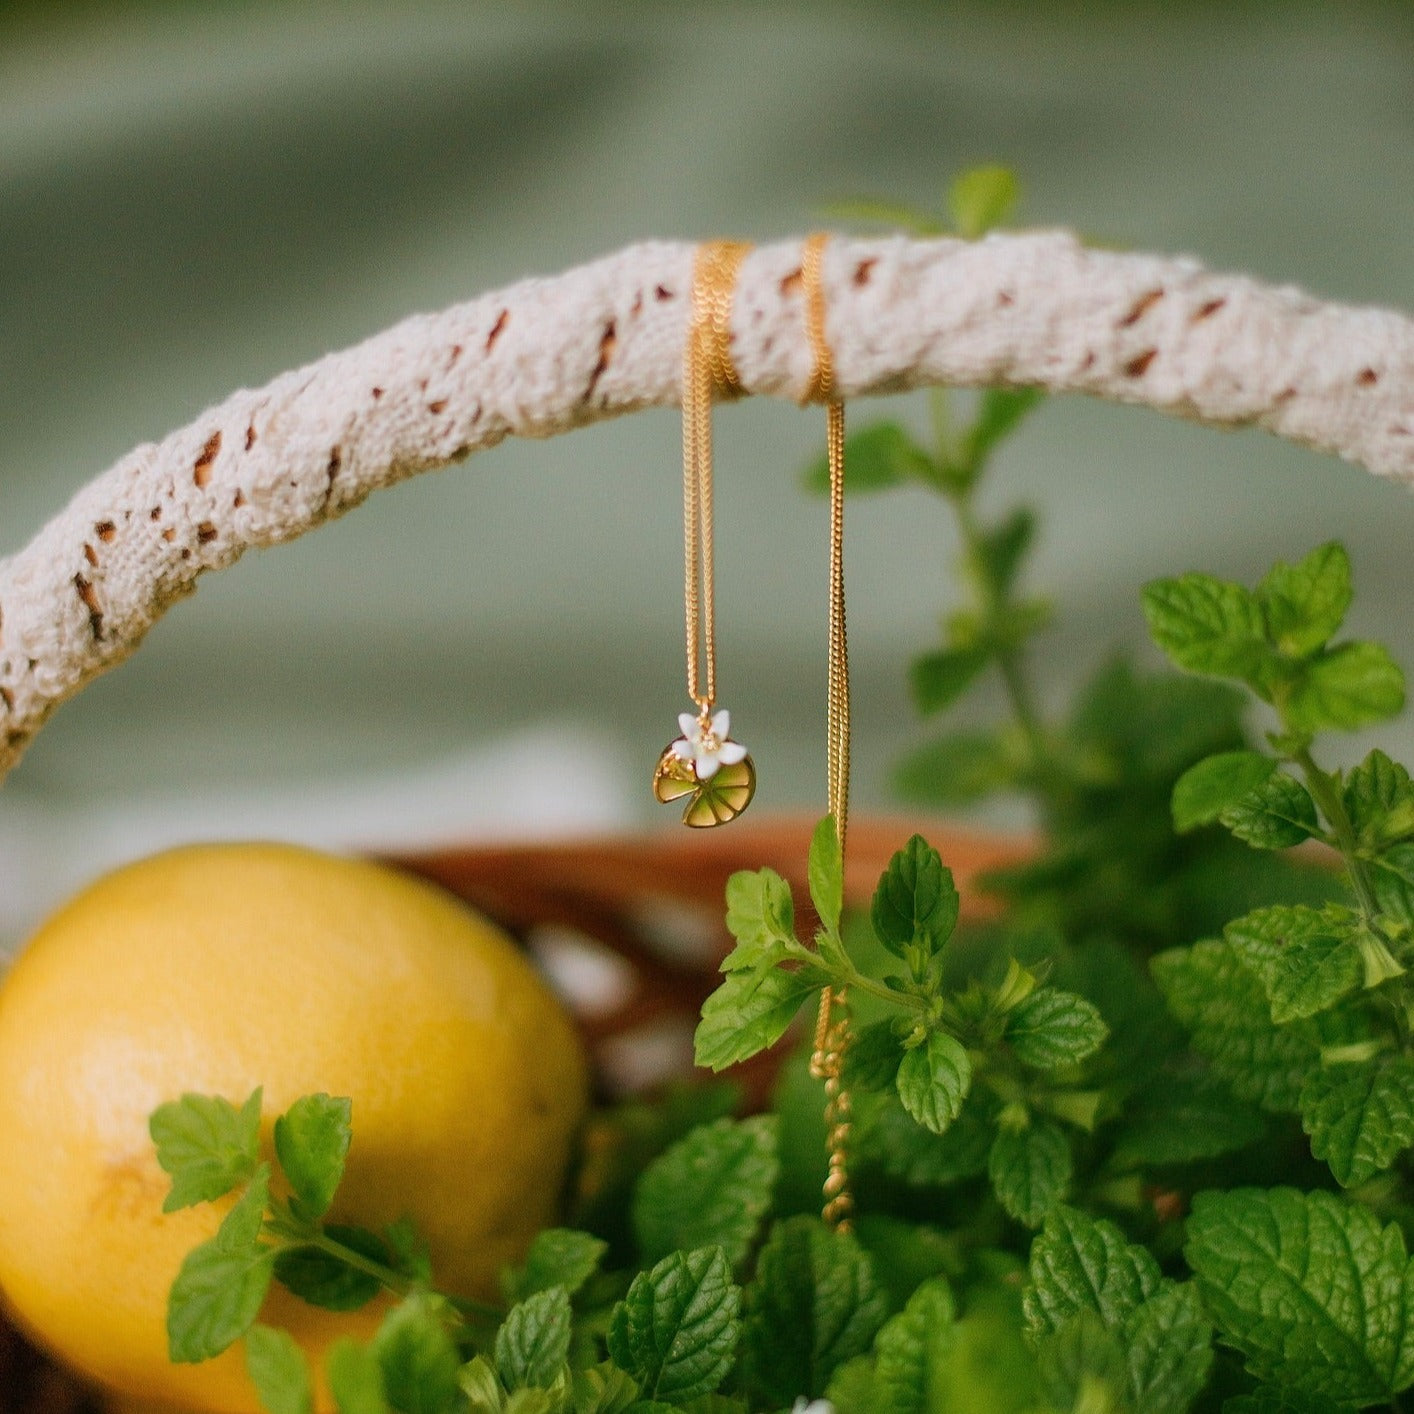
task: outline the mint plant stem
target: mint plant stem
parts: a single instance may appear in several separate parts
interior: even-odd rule
[[[1379,909],[1366,865],[1359,855],[1355,831],[1343,801],[1332,777],[1318,766],[1307,746],[1301,746],[1289,757],[1301,770],[1307,786],[1331,829],[1335,845],[1343,860],[1364,921],[1371,929],[1383,935],[1377,924]]]
[[[302,1222],[292,1214],[276,1209],[265,1225],[266,1233],[279,1239],[284,1248],[313,1247],[374,1280],[401,1299],[425,1287],[396,1269],[367,1256],[332,1236],[321,1225]],[[438,1292],[458,1314],[496,1322],[504,1318],[505,1310],[493,1304]]]
[[[831,969],[833,973],[832,987],[836,990],[844,987],[876,997],[900,1008],[922,1014],[928,1010],[929,1004],[924,997],[911,993],[898,991],[860,972],[852,963],[847,962],[842,966]]]
[[[377,1280],[399,1297],[405,1297],[418,1288],[419,1284],[392,1268],[367,1257],[320,1230],[307,1245],[312,1245],[359,1271]],[[506,1315],[505,1309],[494,1304],[463,1297],[437,1293],[445,1297],[449,1305],[460,1315],[499,1323]]]
[[[312,1246],[339,1260],[350,1267],[378,1281],[395,1294],[401,1297],[410,1294],[416,1284],[400,1273],[382,1263],[369,1258],[331,1237],[320,1229],[311,1237],[298,1244]]]
[[[963,485],[945,484],[941,488],[953,509],[963,544],[966,562],[972,565],[982,636],[986,641],[1001,644],[1008,596],[986,570],[984,535],[976,514],[974,502],[976,479],[970,476]],[[997,646],[996,661],[1011,711],[1020,729],[1027,752],[1027,774],[1040,781],[1051,779],[1055,774],[1045,736],[1026,677],[1024,658],[1015,646]],[[941,445],[938,452],[945,465],[948,449]]]

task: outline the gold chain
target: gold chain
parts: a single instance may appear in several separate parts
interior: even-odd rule
[[[685,341],[682,386],[683,407],[684,589],[688,693],[705,719],[716,699],[712,445],[712,408],[714,397],[735,398],[743,391],[730,355],[730,329],[733,297],[738,268],[751,246],[741,242],[715,241],[700,245],[695,256],[689,334]],[[705,683],[699,667],[705,665]]]
[[[807,332],[815,367],[805,400],[827,403],[827,450],[830,479],[830,541],[827,726],[827,796],[843,859],[847,826],[850,765],[850,704],[843,565],[844,407],[835,394],[833,360],[825,329],[825,299],[822,280],[823,253],[829,235],[819,232],[806,240],[801,265]],[[848,1153],[851,1130],[851,1097],[842,1080],[843,1059],[851,1037],[847,989],[825,988],[821,995],[810,1073],[825,1083],[829,1167],[823,1190],[823,1219],[836,1230],[849,1231],[853,1202],[848,1176]]]

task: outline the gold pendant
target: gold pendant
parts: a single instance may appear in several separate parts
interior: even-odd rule
[[[682,822],[692,828],[710,828],[730,822],[746,809],[754,795],[757,780],[753,761],[744,747],[729,738],[730,715],[724,710],[709,714],[705,711],[696,718],[686,712],[678,716],[682,734],[664,749],[653,772],[653,793],[661,804],[688,797]]]

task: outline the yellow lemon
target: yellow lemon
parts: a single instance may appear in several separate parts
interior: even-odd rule
[[[510,940],[438,888],[383,867],[277,844],[183,848],[122,869],[91,886],[43,925],[0,985],[0,1289],[17,1318],[63,1359],[113,1388],[143,1399],[230,1414],[259,1409],[238,1347],[203,1365],[172,1366],[166,1354],[165,1296],[186,1252],[212,1235],[231,1200],[162,1215],[169,1180],[157,1165],[147,1123],[152,1109],[187,1092],[221,1095],[237,1103],[264,1086],[264,1147],[270,1152],[273,1118],[301,1095],[322,1091],[353,1099],[353,1143],[331,1220],[379,1228],[408,1214],[428,1242],[439,1286],[467,1296],[490,1296],[502,1267],[519,1259],[537,1229],[553,1222],[570,1148],[585,1111],[587,1084],[583,1054],[568,1017]],[[292,1330],[316,1359],[338,1334],[369,1334],[379,1312],[339,1315],[315,1310],[275,1287],[261,1318]]]

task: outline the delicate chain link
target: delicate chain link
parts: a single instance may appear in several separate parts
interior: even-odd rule
[[[734,289],[740,264],[751,247],[741,242],[715,241],[701,244],[695,256],[689,330],[685,341],[682,378],[685,629],[688,693],[704,718],[716,701],[713,505],[712,406],[714,397],[735,398],[744,392],[730,356],[730,328]]]
[[[835,394],[833,360],[825,330],[825,300],[822,279],[823,254],[829,235],[819,232],[806,240],[801,265],[807,332],[815,367],[804,401],[825,401],[827,409],[827,454],[830,477],[830,541],[827,726],[827,796],[843,858],[847,827],[850,766],[850,705],[843,558],[844,407]],[[843,1061],[851,1037],[847,989],[826,988],[822,991],[810,1071],[825,1084],[829,1167],[823,1190],[823,1219],[838,1230],[849,1231],[853,1200],[848,1177],[848,1156],[853,1104],[842,1079]]]

